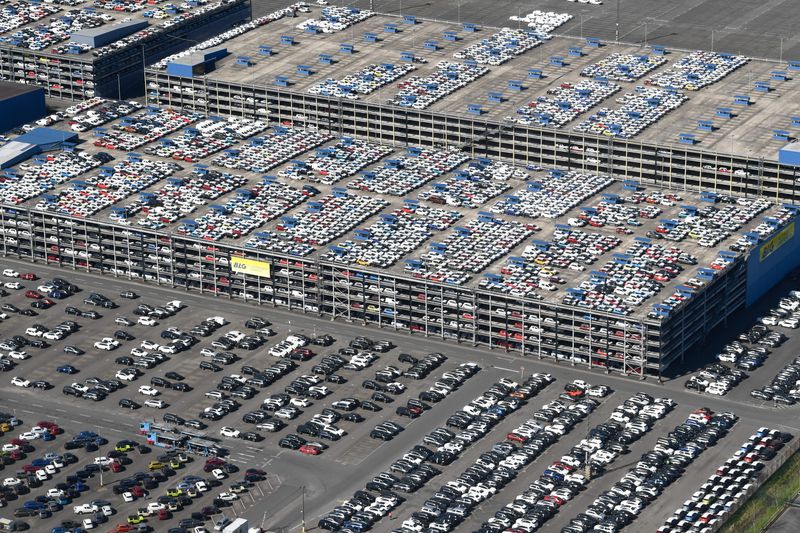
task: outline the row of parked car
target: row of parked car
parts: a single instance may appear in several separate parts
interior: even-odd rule
[[[675,533],[685,531],[692,528],[702,529],[719,527],[734,510],[742,502],[754,491],[766,461],[773,459],[777,452],[794,438],[791,434],[766,427],[761,427],[745,441],[741,447],[714,472],[684,504],[665,520],[656,533]]]
[[[116,210],[112,210],[108,215],[110,220],[118,224],[131,225],[135,219],[136,225],[151,229],[161,229],[191,214],[200,207],[238,188],[248,184],[248,179],[242,176],[210,169],[196,168],[184,177],[172,177],[160,188],[147,194],[142,195]]]
[[[488,68],[476,63],[462,63],[444,60],[437,63],[433,71],[426,75],[412,76],[397,84],[398,92],[387,103],[417,109],[424,109],[441,99],[466,86],[489,72]]]
[[[111,131],[103,132],[94,142],[94,146],[127,151],[134,150],[146,144],[159,139],[177,131],[201,119],[202,115],[198,113],[184,113],[171,109],[150,106],[148,109],[130,117],[124,117],[121,122],[113,125]]]
[[[698,90],[720,80],[749,61],[746,56],[708,51],[695,51],[685,56],[673,64],[671,68],[655,75],[646,80],[645,84],[691,91]]]
[[[89,177],[84,180],[73,180],[68,188],[62,189],[56,193],[42,195],[33,209],[71,215],[80,218],[86,218],[139,192],[182,169],[178,163],[144,159],[130,155],[127,159],[119,162],[112,167],[103,168],[98,175]]]
[[[626,400],[613,411],[609,420],[594,427],[583,440],[568,453],[545,469],[539,479],[530,485],[526,491],[495,514],[494,519],[484,524],[483,531],[498,531],[510,525],[523,531],[536,531],[590,482],[591,478],[604,471],[621,454],[627,451],[627,446],[649,431],[655,422],[666,415],[674,406],[674,402],[666,398],[655,399],[643,393],[639,393]],[[575,382],[571,392],[581,391],[583,383]],[[573,402],[580,396],[571,396]]]
[[[36,159],[30,163],[22,163],[17,168],[17,172],[7,172],[4,182],[0,186],[0,199],[6,203],[15,204],[20,204],[43,193],[47,193],[67,181],[108,163],[114,159],[111,155],[102,152],[93,154],[80,150],[65,150],[49,153],[46,158]]]
[[[482,159],[469,162],[467,166],[446,179],[438,182],[420,192],[418,199],[436,204],[458,207],[477,208],[512,187],[508,180],[526,180],[530,175],[524,170],[500,162],[487,159]]]
[[[224,168],[246,170],[258,173],[264,173],[288,161],[294,157],[334,139],[332,134],[323,130],[279,127],[273,129],[266,135],[251,140],[248,145],[241,145],[237,149],[227,150],[221,155],[212,160],[213,164]]]
[[[580,75],[593,78],[601,77],[610,80],[625,82],[632,82],[638,79],[667,62],[667,58],[663,56],[636,54],[627,54],[615,52],[597,62],[584,67],[581,71]]]
[[[471,60],[480,65],[488,64],[494,66],[498,66],[531,49],[541,44],[544,40],[549,38],[545,27],[537,27],[536,30],[527,30],[504,28],[488,37],[455,53],[454,58],[459,59]]]
[[[800,358],[795,358],[784,366],[773,378],[768,385],[751,391],[751,396],[757,399],[773,402],[774,405],[780,404],[785,405],[793,405],[800,400]]]
[[[685,94],[656,87],[648,87],[638,86],[634,92],[626,93],[616,101],[621,105],[616,109],[602,108],[587,119],[575,126],[576,131],[626,139],[632,138],[648,127],[654,124],[672,110],[676,109],[688,99]]]
[[[183,57],[193,54],[199,51],[218,46],[227,41],[285,17],[295,17],[298,11],[303,12],[309,12],[306,2],[297,2],[284,8],[280,9],[258,18],[253,19],[245,23],[238,25],[233,28],[192,46],[180,52],[168,56],[153,64],[150,68],[165,70],[168,63],[178,60]]]
[[[247,235],[267,222],[274,219],[303,202],[312,194],[310,189],[299,190],[274,179],[265,176],[257,185],[248,189],[239,189],[236,197],[221,205],[215,205],[206,213],[190,221],[183,221],[177,232],[206,240],[216,241],[224,238],[236,239]]]
[[[336,144],[317,149],[315,154],[304,160],[295,160],[292,165],[278,173],[279,177],[330,185],[355,174],[367,166],[376,162],[393,151],[391,147],[345,136],[339,140]]]
[[[639,517],[643,509],[654,502],[665,488],[681,477],[687,467],[700,453],[726,435],[738,418],[732,413],[713,413],[704,407],[691,413],[684,423],[678,426],[665,437],[661,437],[653,449],[643,454],[638,462],[634,464],[622,478],[597,497],[584,512],[572,519],[567,527],[562,529],[562,533],[584,533],[590,531],[617,532],[628,526]]]
[[[322,9],[319,18],[313,18],[305,20],[297,24],[296,28],[302,30],[315,29],[323,33],[335,33],[346,29],[351,26],[367,19],[375,15],[373,11],[351,7],[327,6]]]
[[[442,231],[448,228],[462,216],[460,212],[441,209],[412,203],[382,216],[380,220],[358,232],[359,238],[340,242],[330,247],[323,257],[328,260],[344,263],[368,266],[388,267],[415,250],[437,231]]]
[[[623,241],[615,236],[586,232],[576,229],[558,228],[554,232],[552,241],[546,246],[539,244],[526,246],[521,255],[522,261],[518,259],[508,260],[499,273],[482,278],[478,285],[487,289],[519,296],[541,297],[538,291],[556,291],[559,285],[565,283],[558,268],[582,272],[606,253],[617,247]]]
[[[712,363],[705,366],[702,371],[692,377],[684,384],[687,389],[703,392],[714,395],[723,396],[744,379],[748,377],[746,373],[738,369],[732,369],[720,363]]]
[[[684,269],[683,265],[689,260],[682,249],[675,247],[666,247],[654,242],[635,241],[624,252],[629,260],[620,262],[612,259],[578,285],[578,289],[581,293],[572,292],[564,297],[564,302],[614,313],[628,315],[637,307],[660,292],[664,286],[679,275]]]
[[[740,370],[753,370],[763,365],[772,349],[779,346],[786,340],[786,336],[779,332],[772,331],[765,326],[757,324],[746,332],[742,333],[737,340],[725,345],[720,353],[716,355],[716,359],[721,362],[730,363]]]
[[[548,90],[546,95],[539,97],[525,106],[516,110],[516,114],[504,118],[508,120],[521,124],[534,124],[544,126],[561,127],[608,98],[620,90],[620,86],[612,82],[593,80],[582,80],[576,83],[566,82]]]
[[[421,442],[392,464],[389,470],[378,474],[366,485],[366,490],[375,492],[394,491],[409,493],[417,491],[441,471],[433,465],[450,465],[463,450],[487,434],[496,424],[528,398],[534,396],[554,379],[548,375],[534,373],[522,386],[505,379],[498,383],[464,407],[479,414],[475,417],[462,410],[450,417],[451,426],[461,425],[460,420],[473,419],[457,434],[444,427],[438,428],[423,438]],[[335,530],[351,526],[363,530],[373,527],[380,518],[367,519],[346,508],[337,507],[324,516],[317,525],[324,529]],[[486,482],[501,486],[510,477],[499,474]],[[474,478],[475,472],[463,474],[462,479],[472,481],[475,485],[481,480]],[[427,401],[426,391],[420,394],[420,401]],[[488,478],[492,471],[484,471],[484,478]],[[495,491],[484,492],[484,498]],[[482,501],[476,491],[474,497]],[[436,501],[437,509],[443,503]],[[428,446],[437,448],[435,452]],[[434,517],[440,513],[436,510]],[[428,522],[434,521],[429,517]]]
[[[84,132],[103,125],[142,108],[142,104],[134,100],[128,101],[108,101],[98,97],[94,97],[84,102],[91,102],[93,105],[83,106],[79,104],[72,106],[76,111],[68,123],[72,131],[79,132]]]
[[[509,20],[517,22],[524,22],[529,27],[541,33],[550,34],[556,29],[570,20],[575,17],[567,13],[560,13],[538,10],[534,10],[524,15],[513,15],[509,17]]]
[[[20,28],[9,36],[2,39],[15,46],[35,51],[49,48],[70,38],[71,34],[87,29],[100,27],[108,22],[113,21],[114,17],[106,13],[99,13],[90,8],[66,10],[59,18],[51,18],[49,23]]]
[[[407,155],[385,160],[382,166],[367,172],[363,172],[355,179],[347,183],[347,187],[351,189],[397,196],[404,196],[414,189],[452,170],[469,159],[468,155],[456,149],[446,150],[423,148],[408,150]]]
[[[61,8],[57,5],[51,4],[39,4],[23,2],[6,7],[0,14],[0,33],[5,33],[52,15],[59,12]]]
[[[462,284],[468,280],[471,274],[479,273],[492,262],[505,255],[527,237],[539,230],[538,226],[499,218],[488,215],[468,222],[465,226],[456,228],[439,243],[432,243],[430,251],[423,253],[417,261],[407,261],[404,268],[414,276],[456,285]]]
[[[513,216],[523,216],[532,218],[543,217],[553,219],[563,216],[569,211],[610,185],[613,181],[609,176],[575,171],[563,172],[554,171],[545,176],[538,177],[528,182],[527,188],[501,200],[490,208],[491,212]]]
[[[412,63],[393,64],[387,63],[374,63],[366,66],[353,73],[346,75],[339,79],[329,78],[308,88],[307,92],[311,94],[319,94],[325,96],[359,99],[361,95],[367,95],[403,77],[416,68]]]
[[[261,121],[229,116],[227,119],[207,119],[194,124],[192,128],[185,128],[180,136],[162,139],[160,146],[148,146],[143,149],[144,153],[191,163],[196,162],[210,155],[232,146],[239,141],[260,133],[267,129],[267,124]]]

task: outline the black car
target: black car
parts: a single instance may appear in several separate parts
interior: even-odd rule
[[[63,352],[68,354],[77,355],[77,356],[82,355],[86,352],[85,351],[75,346],[71,345],[68,345],[63,348]]]
[[[166,378],[178,381],[182,381],[186,378],[179,373],[172,371],[165,373]]]
[[[192,390],[192,387],[186,383],[182,383],[180,382],[178,383],[173,383],[172,385],[172,389],[181,392],[188,392],[188,391]]]
[[[119,400],[118,405],[123,408],[133,409],[137,409],[141,407],[141,405],[134,401],[126,398],[123,398]]]
[[[326,381],[331,383],[338,384],[343,384],[347,382],[347,379],[340,375],[336,374],[331,374],[326,377]]]
[[[223,368],[218,365],[207,361],[201,361],[199,364],[199,368],[202,370],[217,372],[221,371],[222,369]]]
[[[31,383],[31,387],[38,389],[41,389],[46,390],[51,388],[52,386],[48,381],[42,380],[38,380]]]
[[[362,401],[361,404],[361,408],[369,411],[376,412],[381,411],[382,407],[379,405],[374,403],[374,402],[368,400],[366,401]]]
[[[377,401],[384,403],[392,403],[395,399],[382,392],[374,392],[372,395],[372,400]]]
[[[134,340],[135,337],[127,332],[122,330],[118,330],[113,334],[114,338],[122,340]]]

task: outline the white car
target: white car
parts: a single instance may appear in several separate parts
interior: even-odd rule
[[[24,360],[30,358],[30,355],[26,353],[28,352],[22,351],[15,351],[13,350],[8,352],[8,356],[13,359]]]
[[[146,326],[156,326],[158,323],[154,318],[145,316],[141,316],[137,321],[138,324]]]
[[[14,281],[16,282],[5,282],[4,281],[3,286],[8,289],[18,290],[22,288],[22,285],[18,282]]]
[[[159,399],[148,399],[143,402],[144,406],[152,408],[161,409],[165,408],[169,405],[163,400]]]
[[[87,518],[83,520],[82,525],[84,530],[94,529],[95,525],[94,521],[90,518]]]
[[[211,472],[215,479],[220,480],[226,479],[227,478],[227,474],[221,469],[215,469]]]
[[[16,377],[17,376],[11,378],[11,384],[20,387],[30,387],[30,381],[24,378]]]
[[[308,407],[313,404],[306,398],[293,398],[289,401],[291,406],[302,408]]]
[[[140,345],[142,349],[149,350],[156,350],[159,346],[158,344],[148,340],[143,340]]]
[[[124,492],[122,495],[123,501],[127,503],[132,502],[133,502],[135,498],[133,494],[130,492]]]
[[[239,496],[237,494],[229,492],[221,492],[218,497],[220,500],[229,502],[234,501],[239,499]]]
[[[143,385],[138,388],[138,392],[141,394],[149,396],[156,396],[160,395],[160,391],[157,389],[148,385]]]
[[[4,269],[2,272],[3,276],[10,277],[19,277],[19,272],[16,271],[12,269]]]
[[[10,478],[5,478],[3,481],[3,486],[6,487],[10,487],[17,486],[22,484],[22,480],[18,478],[14,477],[8,477]]]
[[[85,504],[78,505],[73,507],[74,514],[89,514],[97,511],[97,507],[89,503],[83,503]]]
[[[135,373],[131,372],[127,372],[123,370],[119,370],[115,375],[116,378],[122,381],[132,381],[136,380],[137,377]]]
[[[220,434],[225,437],[238,438],[241,432],[237,429],[223,426],[220,430]]]
[[[25,432],[19,435],[18,434],[18,438],[28,441],[32,441],[37,439],[40,438],[40,434],[33,432]]]

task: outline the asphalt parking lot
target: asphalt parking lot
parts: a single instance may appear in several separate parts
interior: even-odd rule
[[[378,522],[375,531],[397,528],[441,484],[456,477],[481,454],[546,403],[556,399],[566,383],[578,378],[614,389],[590,417],[561,438],[521,471],[516,480],[478,506],[460,529],[476,528],[526,487],[528,481],[584,437],[587,429],[606,420],[613,409],[636,391],[676,400],[677,406],[596,479],[546,525],[560,528],[584,508],[660,437],[700,405],[719,411],[733,411],[742,418],[719,444],[705,451],[682,477],[645,509],[632,527],[643,530],[656,529],[685,498],[759,426],[766,425],[797,434],[786,416],[794,407],[776,409],[750,398],[749,389],[768,383],[779,368],[797,351],[794,337],[772,353],[764,366],[724,397],[703,396],[684,389],[685,375],[661,385],[473,349],[467,346],[443,345],[418,337],[324,321],[309,316],[214,299],[111,278],[103,278],[5,259],[2,267],[38,274],[42,280],[59,275],[80,286],[83,292],[60,301],[36,317],[11,316],[0,325],[4,339],[36,322],[51,326],[70,317],[83,326],[79,332],[43,350],[28,348],[31,358],[21,361],[0,380],[5,410],[21,418],[26,430],[38,420],[53,420],[66,431],[51,442],[36,441],[32,458],[51,450],[63,450],[63,443],[81,430],[92,429],[111,442],[96,452],[79,454],[79,465],[90,462],[122,438],[144,439],[136,433],[141,421],[159,419],[165,411],[193,419],[211,400],[204,396],[224,374],[238,373],[243,365],[266,367],[278,360],[266,351],[294,332],[312,336],[333,335],[337,342],[328,348],[317,347],[318,354],[217,422],[211,422],[204,432],[229,451],[227,461],[241,468],[264,469],[269,475],[225,511],[226,516],[239,515],[271,530],[294,529],[300,525],[303,499],[306,525],[315,525],[318,519],[402,455],[449,416],[503,377],[520,381],[520,373],[549,372],[557,380],[472,445],[432,481],[392,512],[396,519]],[[276,335],[257,351],[234,350],[242,359],[213,374],[198,370],[199,350],[219,334],[204,339],[190,351],[176,354],[100,403],[62,395],[62,386],[94,376],[110,380],[118,368],[112,360],[127,353],[144,339],[158,340],[159,333],[170,325],[186,331],[207,316],[221,315],[231,322],[218,333],[243,328],[245,319],[259,315],[272,322]],[[333,353],[358,335],[391,341],[396,346],[363,371],[341,370],[348,383],[327,385],[333,392],[307,409],[286,428],[255,442],[220,437],[222,425],[250,431],[254,426],[242,422],[242,415],[257,408],[263,399],[282,390],[293,378],[307,373],[323,354]],[[408,366],[397,363],[400,352],[420,356],[432,352],[443,352],[449,359],[423,380],[399,379],[410,387],[379,413],[357,410],[367,419],[362,423],[338,422],[347,435],[316,457],[278,447],[278,440],[334,401],[347,397],[366,399],[370,393],[359,384],[387,365]],[[482,369],[463,386],[414,421],[394,415],[394,407],[428,387],[440,374],[470,360]],[[122,409],[116,404],[123,396],[141,402],[145,397],[136,392],[137,387],[171,371],[181,374],[193,390],[184,392],[166,389],[158,396],[170,405],[164,409]],[[136,318],[131,311],[140,303],[160,304],[179,298],[187,307],[157,326],[120,327],[112,323],[117,316]],[[109,523],[117,523],[143,505],[142,501],[124,503],[95,477],[88,480],[91,489],[75,502],[107,499],[117,511]],[[65,306],[93,309],[81,301],[90,292],[102,292],[121,306],[114,310],[96,309],[104,317],[94,320],[65,315]],[[145,468],[162,450],[157,447],[148,455],[129,454],[133,462],[120,473],[104,473],[104,485]],[[118,329],[127,329],[137,338],[110,352],[95,350],[91,344]],[[203,458],[198,456],[150,494],[156,499],[186,474],[209,476],[202,472]],[[387,443],[366,436],[377,423],[394,419],[407,429]],[[163,522],[150,518],[156,530],[167,529],[212,501],[208,494]],[[46,391],[19,388],[9,384],[12,376],[49,381],[54,388]],[[74,516],[63,510],[49,519],[33,519],[36,528],[52,527]],[[22,288],[1,299],[20,308],[30,306]],[[86,349],[86,355],[76,356],[62,353],[65,343]],[[68,363],[80,370],[74,375],[59,374],[55,368]],[[141,296],[135,301],[117,297],[122,290],[133,290]],[[241,478],[232,474],[215,493]],[[777,297],[788,287],[786,282],[767,297]],[[752,317],[744,316],[741,323],[730,326],[746,328]],[[17,504],[9,501],[8,516]]]

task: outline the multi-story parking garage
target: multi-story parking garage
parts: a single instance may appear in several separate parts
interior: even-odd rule
[[[196,50],[147,70],[150,102],[202,116],[220,115],[265,119],[275,125],[269,134],[284,135],[286,125],[311,134],[326,131],[326,140],[304,145],[298,156],[338,136],[347,148],[355,137],[381,155],[365,163],[367,176],[346,188],[371,192],[374,203],[362,219],[319,242],[300,236],[268,244],[274,235],[325,209],[324,202],[295,199],[267,219],[284,218],[251,238],[218,238],[207,221],[226,217],[239,200],[256,196],[255,189],[277,183],[256,171],[224,192],[241,198],[220,199],[198,218],[147,225],[127,221],[130,203],[119,198],[88,214],[69,213],[68,204],[87,184],[61,184],[39,200],[4,204],[0,222],[6,236],[2,252],[7,255],[235,298],[454,341],[511,351],[519,354],[639,376],[660,376],[669,366],[687,357],[712,331],[797,266],[796,210],[782,203],[796,201],[796,168],[772,159],[773,138],[754,143],[752,155],[701,148],[718,145],[721,127],[695,136],[692,146],[659,137],[655,127],[634,138],[518,123],[498,116],[535,99],[524,91],[543,91],[562,76],[554,69],[524,82],[525,88],[496,97],[503,109],[468,108],[462,95],[448,96],[428,109],[387,103],[382,93],[361,99],[327,96],[299,90],[331,72],[328,65],[302,68],[308,83],[281,75],[303,55],[287,52],[307,35],[307,30],[282,28],[266,37],[286,41],[276,46],[249,41],[221,62]],[[394,225],[395,210],[430,201],[431,194],[410,199],[409,192],[435,177],[384,191],[371,184],[381,170],[370,166],[383,157],[417,158],[422,150],[461,154],[480,166],[502,159],[538,174],[512,181],[469,209],[456,210],[466,224],[451,228],[422,255],[417,252],[427,236],[384,266],[347,257],[353,245],[374,239],[378,222]],[[610,179],[569,208],[591,218],[601,203],[631,202],[630,195],[655,193],[666,200],[663,219],[625,235],[618,251],[604,250],[603,266],[579,276],[563,276],[569,289],[554,292],[505,290],[507,280],[538,265],[531,245],[546,251],[573,228],[565,227],[569,213],[546,217],[517,210],[524,197],[563,178],[563,168],[582,179]],[[656,250],[667,250],[660,235],[707,208],[744,217],[741,227],[713,243],[684,248],[694,259],[684,267],[668,261],[671,271],[643,273],[648,278],[663,277],[662,297],[634,294],[627,308],[593,304],[605,293],[606,279]],[[461,273],[456,261],[464,259],[473,235],[511,219],[519,230],[498,255]],[[508,82],[514,72],[500,66],[498,77],[482,77],[472,96]],[[105,129],[93,132],[100,146],[126,151],[130,148]],[[286,158],[274,164],[278,176],[305,172],[307,164]],[[353,197],[345,188],[318,186],[328,199]],[[400,31],[404,46],[421,47],[424,35]],[[264,50],[260,72],[252,57],[237,55],[245,49]],[[218,163],[208,158],[190,159],[201,174]],[[314,57],[332,37],[314,32]],[[686,112],[672,111],[666,118],[675,132]],[[719,250],[740,231],[744,243],[731,250]],[[480,39],[466,34],[454,41],[459,48]],[[135,131],[135,123],[124,119],[114,131]],[[227,154],[234,159],[248,147],[242,142]],[[571,61],[596,61],[597,49]],[[356,54],[360,63],[383,60],[365,53]],[[794,86],[788,81],[773,91],[793,94]],[[608,238],[618,234],[611,225],[598,233]],[[777,120],[782,105],[773,101],[769,104]],[[332,62],[345,67],[349,50]],[[539,46],[562,47],[566,44],[555,39]],[[715,96],[727,94],[723,83],[713,89]],[[331,246],[346,234],[352,244]],[[497,204],[495,197],[506,190],[512,193]],[[656,270],[665,268],[665,260],[655,258]],[[264,139],[253,138],[249,145],[257,148]],[[746,215],[735,210],[758,206]],[[447,257],[459,245],[460,257]],[[744,109],[731,119],[749,117]],[[391,160],[384,159],[384,167],[393,170]],[[440,54],[439,45],[425,49]],[[169,152],[172,140],[161,144]],[[434,254],[448,258],[440,264]]]
[[[241,22],[250,16],[250,5],[248,0],[226,0],[218,2],[187,1],[180,9],[175,6],[164,8],[156,6],[147,11],[144,2],[117,3],[101,2],[84,6],[83,2],[57,3],[20,2],[15,8],[21,13],[25,10],[36,11],[38,17],[45,8],[49,14],[60,18],[48,19],[50,26],[43,28],[35,17],[27,24],[7,30],[7,37],[0,40],[0,76],[5,80],[44,86],[47,97],[68,100],[81,100],[94,96],[124,98],[141,94],[144,66]],[[67,6],[75,9],[64,11]]]

